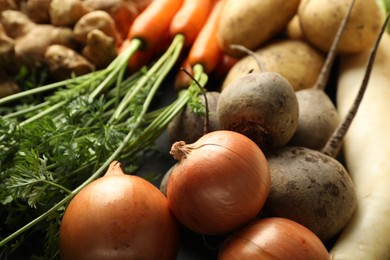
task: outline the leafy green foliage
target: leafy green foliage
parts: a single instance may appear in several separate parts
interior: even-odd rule
[[[3,225],[0,231],[0,246],[13,243],[11,247],[1,247],[0,257],[6,259],[19,247],[27,244],[25,240],[45,234],[45,243],[41,243],[45,252],[44,256],[34,256],[30,259],[52,259],[58,257],[58,233],[60,220],[67,204],[80,189],[103,174],[103,171],[113,159],[126,161],[126,169],[136,170],[143,153],[152,147],[169,122],[188,101],[188,96],[184,96],[180,101],[160,110],[147,114],[148,110],[160,84],[178,57],[184,41],[171,49],[155,67],[151,73],[144,69],[123,81],[116,81],[115,75],[110,75],[111,71],[118,72],[117,65],[127,66],[127,61],[121,58],[110,65],[108,70],[99,71],[66,81],[47,85],[23,95],[23,101],[14,111],[2,110],[4,117],[0,117],[0,142],[0,160],[0,220]],[[34,96],[42,92],[56,89],[40,103],[30,102]],[[128,100],[123,107],[119,108],[122,100]],[[106,85],[102,84],[106,78],[110,79]],[[21,77],[27,77],[22,70]],[[125,97],[130,96],[130,100]]]

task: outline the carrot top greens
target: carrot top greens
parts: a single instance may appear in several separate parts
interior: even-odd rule
[[[195,90],[183,91],[173,103],[165,107],[152,110],[151,105],[161,85],[178,58],[184,42],[180,35],[159,59],[148,68],[143,69],[120,82],[112,80],[105,85],[105,91],[95,91],[106,79],[104,71],[100,71],[63,82],[43,86],[0,100],[0,106],[11,101],[21,101],[25,97],[44,91],[55,91],[40,103],[26,104],[13,111],[4,112],[0,118],[0,217],[3,223],[0,235],[0,258],[6,258],[27,238],[31,239],[35,234],[46,234],[45,259],[58,255],[58,234],[60,219],[68,202],[84,187],[93,180],[101,176],[113,160],[124,160],[128,166],[127,172],[133,172],[139,165],[140,156],[146,151],[153,148],[156,140],[162,133],[168,124],[192,96],[199,94],[198,86],[194,86]],[[4,247],[11,240],[13,245]],[[27,223],[21,227],[20,223]]]

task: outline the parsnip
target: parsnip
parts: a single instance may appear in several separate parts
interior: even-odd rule
[[[339,260],[350,259],[359,260],[390,259],[390,191],[389,187],[390,179],[390,121],[388,115],[390,108],[390,35],[385,33],[381,41],[368,87],[357,114],[344,140],[344,153],[347,167],[355,184],[358,202],[358,208],[353,218],[331,250],[331,258]],[[342,57],[341,60],[337,94],[337,105],[341,116],[345,116],[355,96],[363,77],[369,53],[369,49],[362,53]]]

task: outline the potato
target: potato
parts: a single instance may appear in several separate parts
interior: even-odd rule
[[[230,45],[235,44],[242,45],[249,49],[254,50],[283,30],[295,14],[298,8],[299,0],[291,0],[287,1],[281,0],[249,0],[245,1],[231,0],[226,0],[222,10],[218,28],[218,39],[224,52],[235,57],[241,57],[245,54],[236,50],[231,50]]]
[[[307,88],[312,87],[316,81],[323,65],[324,61],[324,54],[320,52],[305,42],[303,41],[288,39],[284,39],[273,42],[257,50],[256,53],[259,57],[260,61],[263,65],[265,70],[277,72],[287,79],[293,87],[295,91]],[[231,68],[222,85],[222,89],[231,82],[240,77],[253,71],[259,71],[260,69],[252,56],[247,56],[242,58]]]
[[[345,14],[349,4],[349,0],[306,0],[300,3],[298,10],[298,14],[303,34],[305,38],[313,45],[326,52],[328,51],[341,21]],[[362,51],[372,46],[380,30],[382,21],[381,11],[375,0],[356,0],[342,37],[338,47],[338,53],[353,53]]]
[[[287,37],[291,39],[298,40],[305,40],[304,37],[301,27],[298,15],[295,15],[288,24],[286,30]]]

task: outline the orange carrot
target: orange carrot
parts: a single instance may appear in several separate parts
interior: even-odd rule
[[[180,90],[188,88],[189,84],[190,86],[191,78],[181,69],[177,72],[174,82],[174,87],[177,92],[181,91]],[[193,70],[189,63],[188,58],[184,60],[181,66],[181,68],[182,68],[186,70],[188,73],[193,74]]]
[[[206,74],[210,73],[216,66],[219,60],[222,55],[222,51],[218,43],[217,38],[217,28],[219,16],[221,12],[223,3],[224,1],[220,0],[215,2],[213,6],[210,14],[201,30],[197,36],[189,52],[188,56],[189,62],[192,67],[198,64],[202,65]]]
[[[219,79],[224,79],[231,68],[236,64],[239,59],[228,55],[226,54],[222,54],[213,72],[213,77]]]
[[[190,46],[203,26],[209,14],[212,5],[210,0],[184,0],[182,5],[180,9],[174,17],[171,23],[169,31],[171,36],[173,37],[178,34],[183,34],[185,37],[185,46]]]
[[[142,51],[135,52],[130,58],[128,64],[128,69],[130,73],[133,73],[139,70],[144,66],[148,64],[155,58],[155,54],[154,50],[140,50]]]
[[[140,39],[142,43],[141,49],[151,49],[159,44],[161,39],[168,29],[173,18],[180,8],[184,0],[153,0],[140,15],[136,17],[129,31],[128,35],[128,39]],[[197,2],[197,0],[193,2]]]
[[[140,50],[138,51],[133,54],[130,58],[128,64],[128,68],[130,73],[136,72],[144,66],[149,64],[166,50],[170,44],[168,34],[165,34],[163,38],[161,39],[161,43],[153,48],[154,49]],[[130,45],[130,40],[126,39],[123,43],[121,47],[119,49],[118,55],[119,54]]]
[[[133,5],[137,5],[135,3],[128,1],[129,8],[120,8],[111,14],[115,22],[116,27],[121,36],[122,39],[125,39],[131,26],[135,19],[139,14],[140,13],[135,6],[133,8]]]

